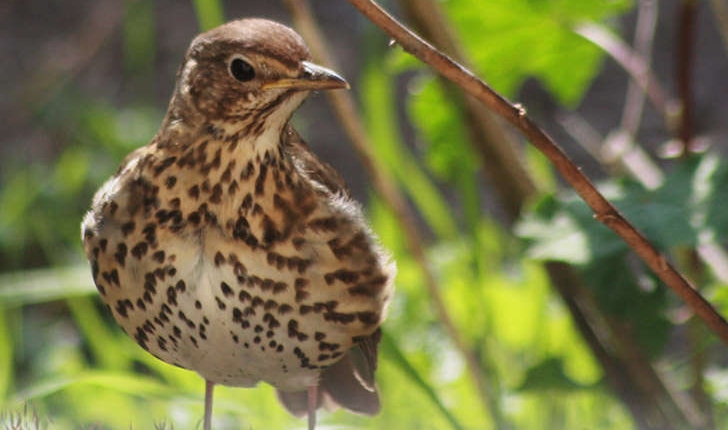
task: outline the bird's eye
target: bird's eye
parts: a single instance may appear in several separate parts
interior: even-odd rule
[[[230,63],[230,72],[235,79],[242,82],[246,82],[252,80],[255,76],[255,71],[251,65],[243,59],[239,58],[234,58]]]

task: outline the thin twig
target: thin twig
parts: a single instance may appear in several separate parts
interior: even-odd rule
[[[691,147],[691,141],[693,137],[693,112],[694,104],[692,87],[693,55],[695,40],[695,26],[698,4],[695,0],[682,0],[679,15],[678,33],[676,38],[677,44],[676,67],[677,71],[677,85],[680,101],[681,111],[678,135],[681,141],[683,149],[683,155],[689,154]]]
[[[652,51],[658,15],[658,0],[641,0],[638,4],[636,25],[635,25],[634,48],[635,53],[644,63],[648,69],[651,67],[652,57]],[[645,93],[639,84],[636,79],[629,79],[628,86],[621,122],[621,128],[633,137],[637,134],[643,111],[645,98]]]
[[[406,50],[447,78],[456,83],[515,127],[538,149],[548,158],[565,179],[577,192],[595,213],[595,218],[611,229],[620,236],[666,285],[670,287],[708,326],[724,343],[728,344],[728,323],[712,306],[637,229],[628,222],[619,212],[596,188],[555,142],[528,117],[524,108],[512,104],[468,70],[439,51],[404,27],[384,10],[371,0],[348,0],[363,14],[384,31]]]
[[[617,164],[636,178],[649,189],[655,189],[662,184],[664,177],[660,169],[640,146],[635,145],[636,136],[641,122],[645,99],[645,92],[635,78],[629,80],[620,128],[609,134],[604,143],[600,158],[605,162],[611,164]],[[641,0],[638,5],[634,44],[634,51],[636,56],[641,59],[649,70],[652,57],[652,49],[658,14],[658,0]]]
[[[676,103],[670,99],[667,92],[651,70],[647,61],[635,52],[622,40],[606,28],[598,24],[590,22],[585,22],[574,28],[575,32],[598,46],[608,54],[625,70],[647,95],[654,108],[664,119],[670,130],[675,130],[680,111]]]
[[[416,227],[417,223],[415,218],[388,172],[378,166],[371,151],[372,145],[361,120],[361,116],[350,93],[338,91],[326,93],[340,123],[349,137],[361,161],[372,180],[374,188],[384,201],[394,212],[404,232],[408,248],[418,264],[425,279],[426,286],[436,313],[447,334],[464,359],[485,408],[490,411],[492,401],[488,386],[483,377],[484,373],[475,355],[456,327],[442,297],[440,287],[427,261],[424,244]],[[291,12],[296,27],[306,40],[314,58],[325,65],[334,66],[334,62],[312,15],[308,3],[304,0],[283,0]]]

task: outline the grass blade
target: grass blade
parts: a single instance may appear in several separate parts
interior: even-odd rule
[[[447,408],[440,399],[434,388],[423,378],[415,367],[411,364],[402,351],[398,348],[396,343],[387,333],[383,331],[381,341],[383,349],[390,357],[389,359],[399,367],[405,375],[411,379],[431,400],[437,408],[451,425],[453,429],[463,429],[463,427],[454,416]]]
[[[0,275],[0,302],[5,308],[24,305],[48,302],[68,298],[88,295],[96,291],[91,278],[91,272],[87,265],[78,265],[76,266],[31,270]]]

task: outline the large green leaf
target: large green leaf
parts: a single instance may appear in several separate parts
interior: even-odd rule
[[[665,344],[670,326],[664,315],[666,310],[666,288],[657,288],[659,282],[652,273],[637,261],[621,238],[593,218],[592,212],[581,199],[571,193],[557,197],[550,196],[543,199],[529,215],[525,216],[515,231],[527,241],[529,256],[543,260],[558,260],[580,265],[585,281],[595,290],[595,295],[603,309],[625,322],[646,350],[655,353]],[[662,252],[669,253],[695,247],[706,240],[723,239],[728,237],[724,220],[728,219],[723,185],[728,179],[728,168],[714,156],[708,155],[682,160],[675,166],[658,189],[648,190],[636,183],[624,180],[604,183],[599,188],[631,222]]]
[[[533,76],[541,80],[562,104],[574,105],[578,102],[598,70],[604,52],[571,31],[573,26],[583,20],[600,21],[626,11],[632,4],[626,0],[489,0],[452,0],[444,3],[445,8],[476,67],[495,88],[508,95],[513,95],[526,77]]]
[[[694,247],[706,238],[724,240],[728,237],[728,205],[723,204],[728,198],[725,185],[728,180],[728,167],[712,154],[681,161],[669,174],[662,185],[657,190],[649,190],[634,182],[626,180],[604,182],[598,188],[633,225],[637,227],[657,248],[667,252],[677,248]],[[556,197],[547,195],[535,206],[534,210],[525,216],[516,229],[517,234],[528,241],[531,256],[538,259],[562,261],[579,264],[587,263],[624,251],[627,247],[619,237],[594,219],[593,212],[578,196],[571,192]]]

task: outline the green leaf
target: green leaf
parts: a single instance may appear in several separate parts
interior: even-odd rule
[[[587,234],[579,228],[577,221],[568,213],[560,212],[546,219],[540,218],[538,212],[534,212],[525,216],[523,220],[517,224],[515,233],[534,242],[528,248],[527,253],[528,257],[538,260],[547,260],[562,261],[574,264],[584,264],[592,259],[592,255]]]
[[[664,316],[666,310],[665,289],[656,287],[659,283],[648,270],[629,262],[631,255],[626,244],[616,234],[594,219],[591,209],[579,198],[570,193],[559,197],[547,196],[540,201],[533,212],[525,216],[516,229],[516,233],[527,241],[529,257],[540,259],[563,261],[579,265],[585,281],[593,290],[600,306],[612,315],[624,320],[647,351],[658,353],[665,344],[671,325]],[[690,224],[691,212],[694,208],[689,198],[696,161],[686,161],[675,169],[658,190],[650,191],[631,181],[606,182],[599,187],[603,194],[614,203],[617,208],[661,250],[695,245],[701,227]]]
[[[422,136],[428,143],[426,147],[426,154],[429,167],[441,178],[452,181],[466,174],[471,175],[479,168],[479,160],[471,148],[467,134],[458,111],[450,99],[446,97],[439,82],[431,76],[423,77],[413,86],[419,90],[412,92],[408,100],[408,111],[412,119]]]
[[[541,80],[560,102],[570,106],[577,104],[588,86],[597,73],[604,54],[600,49],[572,32],[572,26],[583,20],[600,21],[628,10],[632,4],[628,1],[580,0],[544,1],[529,0],[461,0],[444,2],[445,9],[476,67],[485,77],[489,84],[511,97],[526,78],[532,76]]]
[[[568,392],[589,388],[589,386],[578,383],[569,378],[564,371],[564,361],[559,357],[547,357],[542,361],[531,367],[527,370],[524,380],[516,389],[516,391],[523,392],[543,393]]]
[[[632,333],[644,350],[654,355],[661,352],[668,339],[672,325],[665,316],[667,309],[666,288],[657,288],[658,282],[652,275],[638,277],[629,262],[626,252],[620,255],[601,258],[592,262],[583,269],[583,278],[591,289],[595,292],[595,296],[601,308],[621,321]]]
[[[664,250],[696,246],[705,232],[712,232],[719,238],[727,237],[724,232],[728,232],[728,223],[723,224],[722,218],[728,221],[728,211],[722,203],[728,195],[722,196],[722,181],[728,180],[728,169],[718,163],[713,156],[683,160],[669,175],[657,190],[648,190],[634,181],[620,180],[601,183],[598,188],[636,228],[640,231],[658,248]],[[517,226],[516,233],[521,237],[528,240],[530,257],[538,259],[563,261],[578,264],[582,264],[624,251],[627,247],[618,236],[596,220],[592,211],[573,191],[556,197],[548,196],[536,204],[535,210],[525,216]]]

